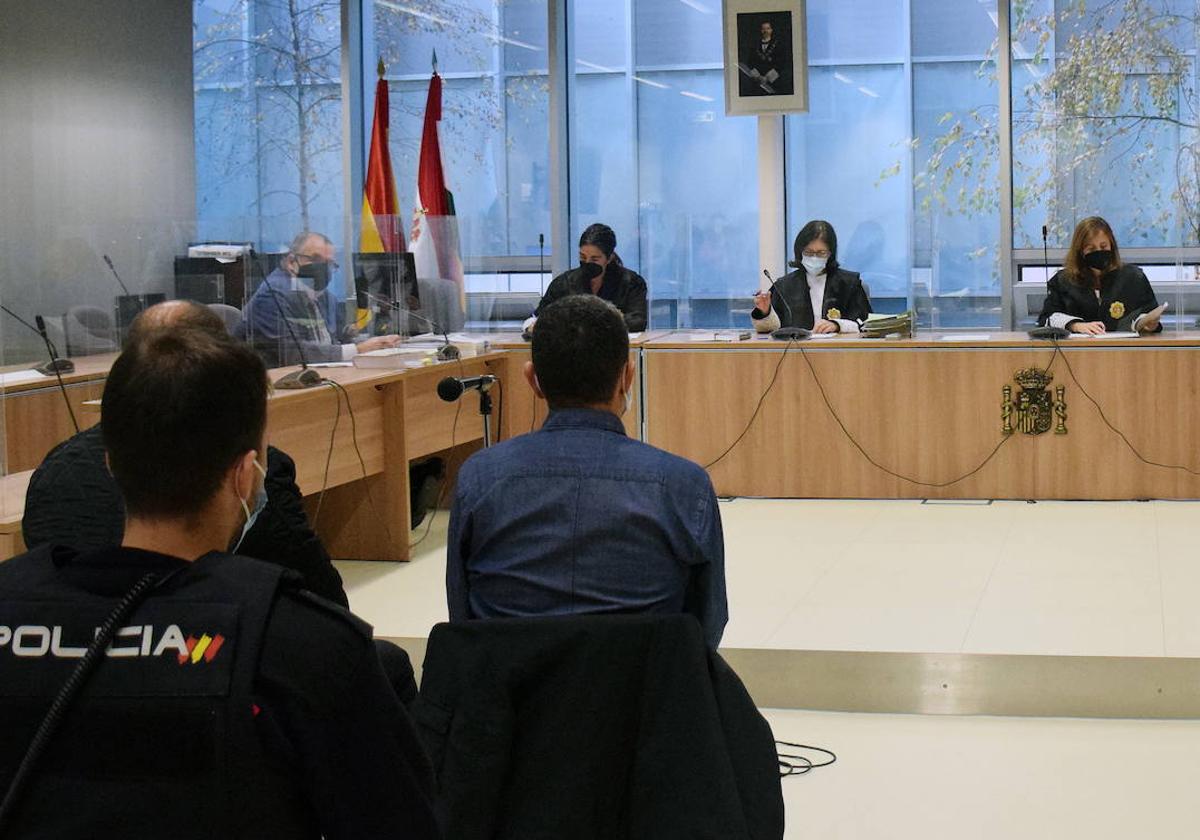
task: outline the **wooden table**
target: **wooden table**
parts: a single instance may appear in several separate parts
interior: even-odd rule
[[[905,340],[839,338],[787,344],[761,339],[734,343],[690,340],[683,333],[657,337],[642,345],[647,442],[708,465],[743,433],[776,372],[779,376],[744,439],[709,471],[720,495],[807,498],[954,498],[1091,499],[1200,498],[1200,475],[1143,464],[1105,423],[1079,386],[1087,390],[1109,418],[1149,460],[1200,470],[1200,332],[1131,339],[1074,339],[1061,342],[1061,356],[1050,342],[1032,341],[1023,334],[997,333],[984,340],[948,341],[936,333]],[[1004,385],[1018,401],[1022,388],[1013,378],[1016,371],[1050,365],[1049,399],[1063,385],[1066,434],[1027,435],[1019,431],[1016,412],[1009,416],[1015,432],[1002,435]]]
[[[8,474],[35,469],[53,447],[75,433],[56,377],[50,376],[31,382],[3,385],[0,389],[0,398],[4,403],[5,469]],[[94,425],[100,419],[95,413],[84,411],[83,402],[100,398],[108,371],[117,353],[74,358],[75,371],[62,377],[67,395],[81,429]],[[31,369],[32,364],[0,367],[0,374]]]
[[[268,403],[268,442],[287,452],[296,462],[297,481],[317,530],[332,555],[340,559],[408,560],[411,534],[408,463],[436,453],[457,454],[450,465],[453,469],[482,439],[482,423],[469,393],[457,403],[445,403],[436,396],[436,383],[446,376],[474,376],[486,373],[502,374],[503,353],[489,353],[474,358],[403,370],[323,368],[322,376],[342,386],[343,392],[329,385],[304,390],[273,392]],[[47,395],[38,386],[12,389],[4,395],[6,410],[9,451],[18,457],[9,460],[37,466],[47,450],[73,433],[57,384]],[[20,551],[20,522],[31,469],[0,477],[0,559]],[[100,421],[96,401],[114,354],[80,362],[67,391],[77,403],[72,387],[87,386],[75,407],[81,428]],[[295,368],[270,371],[272,381]],[[82,405],[85,397],[92,400],[92,406]]]
[[[33,470],[29,470],[0,477],[0,561],[25,551],[21,526],[23,515],[25,497]]]

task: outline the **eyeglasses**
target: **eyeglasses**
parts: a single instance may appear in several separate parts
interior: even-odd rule
[[[801,254],[805,257],[811,257],[827,259],[831,256],[831,252],[827,250],[815,251],[805,249]]]
[[[308,264],[317,264],[324,263],[328,265],[332,271],[339,268],[339,263],[335,260],[325,260],[319,256],[304,254],[298,254],[296,258],[306,260]]]

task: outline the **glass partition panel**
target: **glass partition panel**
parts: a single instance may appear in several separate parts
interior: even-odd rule
[[[443,86],[442,118],[439,130],[444,177],[453,200],[464,271],[465,294],[442,295],[431,279],[422,278],[422,302],[436,298],[441,302],[424,312],[441,327],[458,331],[468,324],[478,330],[514,329],[534,311],[543,285],[535,273],[540,265],[548,272],[551,259],[549,144],[548,15],[546,0],[454,0],[435,5],[364,0],[364,67],[374,69],[377,57],[385,63],[390,103],[390,149],[404,233],[411,237],[418,202],[417,183],[424,119],[435,50]],[[364,132],[369,141],[373,111],[372,85],[364,105]]]
[[[1200,97],[1196,84],[1197,12],[1195,3],[1168,0],[1162,3],[1039,0],[1014,7],[1013,79],[1014,185],[1013,229],[1018,264],[1040,263],[1044,245],[1053,266],[1060,266],[1078,221],[1099,214],[1111,224],[1124,261],[1142,266],[1160,301],[1171,305],[1162,321],[1169,330],[1195,329],[1200,295],[1196,266],[1200,263],[1200,136],[1197,132]],[[1044,271],[1019,270],[1014,282],[1015,316],[1019,325],[1028,323],[1029,311],[1022,301],[1044,297]]]
[[[997,36],[997,0],[915,0],[908,6],[879,0],[850,4],[815,0],[809,5],[810,113],[787,118],[788,242],[808,219],[830,220],[839,234],[839,262],[862,275],[877,312],[917,311],[919,326],[939,329],[999,327],[1002,315],[998,256],[999,230],[998,92],[993,59]]]
[[[646,278],[650,297],[650,326],[657,328],[683,326],[727,326],[744,323],[750,295],[757,286],[758,240],[757,139],[754,118],[725,118],[720,4],[680,3],[675,0],[577,0],[569,30],[574,46],[576,83],[575,118],[569,130],[572,147],[570,244],[575,245],[586,226],[599,220],[614,228],[623,262]]]
[[[196,176],[196,237],[202,240],[235,240],[255,243],[257,251],[269,252],[273,243],[290,241],[297,230],[313,228],[317,221],[345,215],[342,179],[341,49],[340,0],[193,0]]]

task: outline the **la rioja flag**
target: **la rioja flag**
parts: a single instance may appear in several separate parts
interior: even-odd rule
[[[438,127],[442,111],[442,80],[436,69],[436,53],[433,74],[429,85],[419,160],[417,206],[414,213],[412,243],[418,278],[453,282],[457,285],[461,302],[464,294],[464,275],[460,252],[460,242],[453,197],[446,184],[441,158]]]

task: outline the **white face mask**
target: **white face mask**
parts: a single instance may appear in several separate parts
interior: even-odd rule
[[[230,553],[236,553],[243,541],[267,503],[267,493],[265,485],[266,471],[256,459],[253,464],[263,476],[264,482],[256,492],[253,511],[249,506],[246,499],[240,499],[245,518],[241,533]]]
[[[825,270],[827,266],[828,258],[803,256],[801,262],[802,265],[809,274],[819,274]]]
[[[627,414],[631,408],[632,402],[632,391],[629,387],[624,394],[624,409],[621,415]]]

